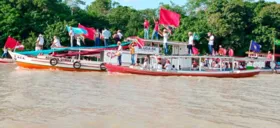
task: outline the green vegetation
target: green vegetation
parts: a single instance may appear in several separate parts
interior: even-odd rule
[[[265,52],[272,49],[272,45],[274,37],[279,38],[280,32],[280,4],[273,2],[266,2],[262,0],[255,2],[247,0],[212,0],[210,3],[209,0],[188,0],[185,6],[180,6],[173,3],[167,4],[160,4],[158,8],[154,9],[138,10],[129,7],[123,6],[118,3],[111,0],[96,0],[89,5],[86,9],[79,8],[86,3],[81,0],[0,0],[0,47],[3,47],[6,40],[9,35],[21,41],[25,45],[25,49],[29,50],[33,50],[35,45],[35,40],[39,33],[43,33],[45,36],[46,47],[50,46],[51,40],[54,35],[59,36],[63,45],[69,45],[69,40],[65,25],[77,26],[78,23],[98,29],[109,28],[112,33],[121,28],[125,37],[137,35],[143,38],[143,18],[147,17],[150,21],[152,28],[149,33],[152,34],[153,24],[153,17],[158,17],[158,11],[160,6],[177,12],[181,14],[181,24],[179,28],[176,28],[170,40],[186,42],[188,38],[186,34],[190,31],[197,33],[201,37],[196,43],[202,53],[207,51],[207,40],[204,38],[210,30],[216,36],[215,45],[216,49],[220,43],[223,47],[232,47],[238,55],[244,55],[248,48],[251,40],[255,40],[262,45],[261,49]],[[87,46],[93,46],[93,41],[86,40]]]

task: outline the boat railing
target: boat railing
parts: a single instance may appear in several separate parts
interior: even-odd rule
[[[228,70],[234,71],[236,67],[235,59],[234,57],[216,56],[151,56],[151,63],[152,65],[157,64],[159,64],[158,59],[156,58],[167,59],[171,62],[171,65],[173,65],[178,68],[177,69],[181,70],[194,71],[215,70],[224,71],[230,71]],[[197,62],[195,66],[193,63],[193,62]]]

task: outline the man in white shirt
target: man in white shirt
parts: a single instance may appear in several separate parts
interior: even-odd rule
[[[103,32],[102,33],[102,34],[104,38],[104,46],[107,46],[107,44],[109,41],[110,35],[111,37],[111,32],[105,28]]]
[[[209,41],[208,45],[209,51],[209,55],[212,55],[213,53],[214,37],[211,32],[208,32],[208,36],[211,38],[207,39]]]
[[[51,47],[54,48],[58,48],[62,47],[60,43],[60,40],[55,36],[54,35],[54,39]]]
[[[73,29],[72,31],[72,27],[70,27],[70,29],[69,33],[70,39],[71,47],[73,47],[73,39],[75,35]]]
[[[189,37],[188,44],[187,46],[188,50],[188,54],[191,55],[193,54],[192,47],[194,44],[194,40],[192,32],[190,32],[188,33]]]
[[[122,59],[121,61],[122,53],[122,46],[120,41],[116,44],[118,45],[118,49],[117,52],[119,53],[117,53],[119,65],[120,67],[122,64]]]
[[[118,35],[120,40],[122,40],[123,34],[122,36],[121,30],[118,30],[117,35]]]
[[[36,45],[35,50],[43,50],[44,40],[43,35],[41,34],[39,34],[39,36],[36,41]]]

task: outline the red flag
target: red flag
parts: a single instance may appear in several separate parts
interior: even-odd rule
[[[137,45],[140,49],[141,48],[145,46],[144,40],[138,37],[137,38]]]
[[[19,42],[13,38],[9,36],[7,39],[7,40],[5,44],[6,49],[7,48],[13,49],[17,46],[17,42]]]
[[[95,33],[95,29],[93,28],[84,27],[84,26],[80,24],[79,23],[78,28],[81,28],[87,31],[87,34],[84,34],[84,38],[85,37],[91,40],[94,40],[95,36],[94,38]]]
[[[176,27],[178,27],[180,23],[180,14],[176,13],[166,9],[162,8],[160,10],[160,16],[159,23],[163,25],[168,25]]]
[[[131,36],[133,37],[129,37],[126,39],[136,42],[134,43],[138,43],[136,45],[140,48],[144,47],[145,45],[145,44],[144,40],[136,36]]]
[[[15,48],[19,50],[24,50],[24,45],[23,45],[19,42],[18,41]]]

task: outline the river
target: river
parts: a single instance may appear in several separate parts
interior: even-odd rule
[[[253,78],[233,79],[226,78],[226,79],[199,77],[158,77],[103,73],[93,72],[74,72],[22,69],[13,64],[0,64],[0,128],[280,128],[280,75],[259,75]]]

